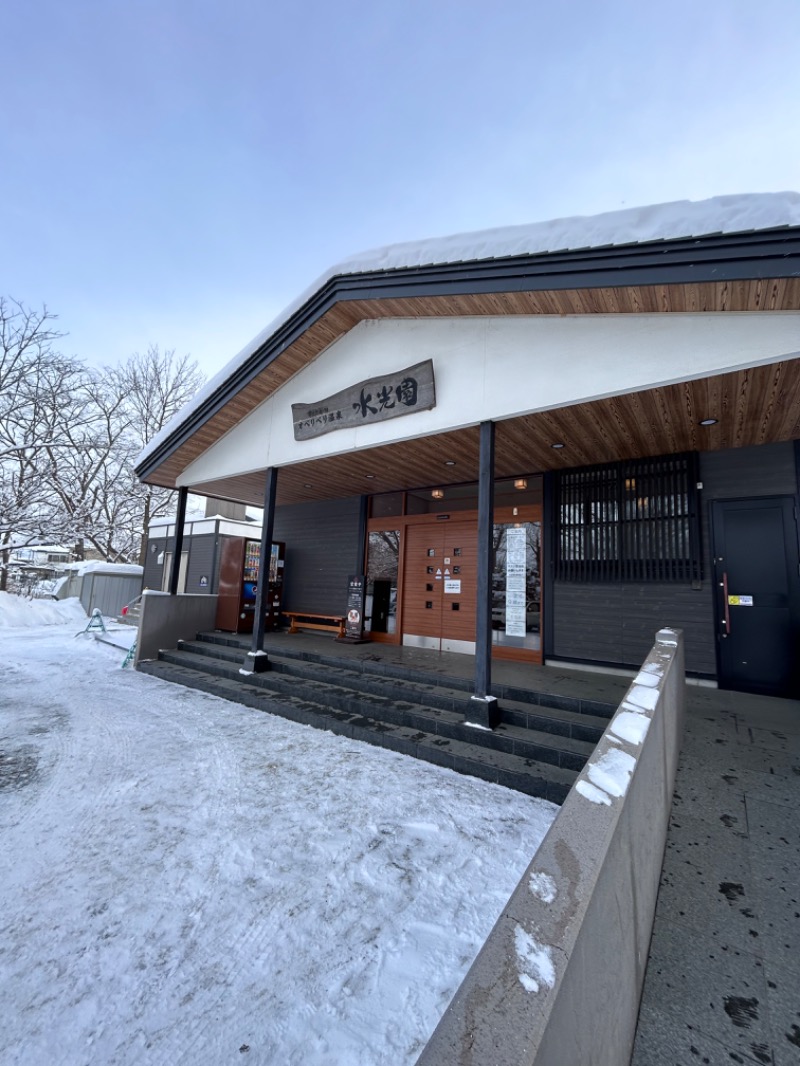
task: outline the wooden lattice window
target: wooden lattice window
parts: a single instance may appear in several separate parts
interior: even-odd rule
[[[700,580],[702,574],[697,483],[698,469],[696,452],[563,471],[555,474],[556,540],[556,577],[562,580],[581,581],[690,582]]]

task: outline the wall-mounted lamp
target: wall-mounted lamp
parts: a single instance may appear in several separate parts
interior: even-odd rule
[[[445,494],[443,488],[437,488],[432,490],[431,495],[433,499],[439,500],[443,499]]]
[[[528,484],[526,478],[519,478],[514,480],[514,488],[517,490],[523,490],[527,489]]]

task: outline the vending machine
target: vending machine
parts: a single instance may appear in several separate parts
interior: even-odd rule
[[[254,627],[256,594],[261,575],[260,554],[260,542],[244,538],[230,537],[223,540],[220,562],[216,628],[235,633],[251,633]],[[267,578],[269,583],[268,595],[264,603],[266,630],[277,629],[282,603],[285,545],[281,542],[272,542]]]

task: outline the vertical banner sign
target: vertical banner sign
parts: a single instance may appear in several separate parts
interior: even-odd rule
[[[364,575],[349,576],[348,583],[348,592],[345,637],[361,639],[363,627],[365,579]]]
[[[510,528],[506,530],[506,609],[505,634],[511,637],[525,637],[526,627],[526,529],[522,528]]]

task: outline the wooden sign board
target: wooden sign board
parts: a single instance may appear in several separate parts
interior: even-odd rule
[[[436,407],[435,386],[432,360],[428,360],[392,374],[360,382],[326,399],[307,404],[292,404],[294,437],[297,441],[312,439],[335,430],[380,422]]]

